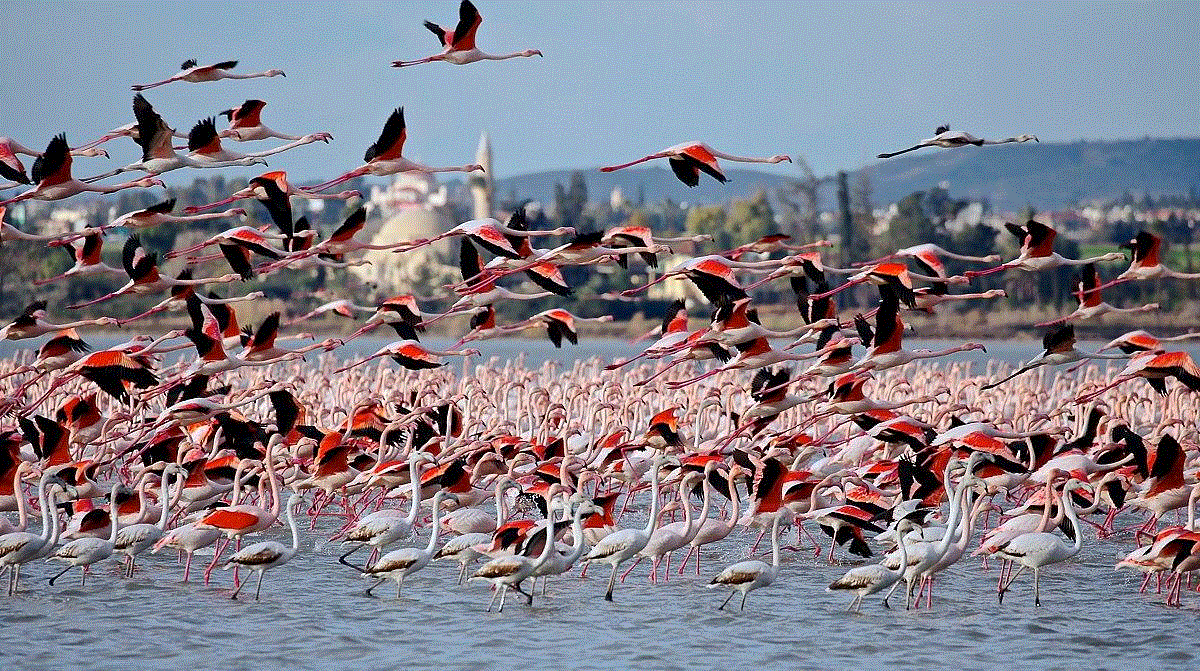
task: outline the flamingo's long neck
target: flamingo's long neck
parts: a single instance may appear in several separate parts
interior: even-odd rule
[[[647,536],[653,533],[658,526],[659,506],[659,467],[660,463],[658,459],[654,459],[652,464],[651,481],[651,494],[652,498],[650,511],[646,526],[644,530]]]
[[[298,551],[300,543],[299,532],[298,526],[295,517],[296,502],[289,499],[286,515],[289,525],[292,537],[292,548],[293,552]],[[292,494],[293,498],[299,494]]]
[[[728,524],[731,529],[736,525],[740,517],[740,495],[737,489],[736,483],[736,479],[731,473],[728,479],[729,491],[732,505]]]
[[[415,522],[418,515],[419,505],[421,498],[421,485],[418,470],[418,459],[410,458],[409,462],[410,478],[410,499],[411,497],[410,509],[407,520],[410,529]]]
[[[42,478],[39,484],[39,503],[41,504],[42,516],[42,534],[43,544],[48,542],[52,544],[55,541],[51,538],[50,519],[51,506],[48,500],[47,484],[51,476],[47,473]],[[24,497],[21,491],[18,474],[17,478],[18,482],[14,492],[19,501]],[[58,527],[56,522],[54,536],[57,537],[56,528]]]
[[[433,503],[432,529],[430,538],[426,548],[426,554],[431,556],[437,546],[437,542],[439,538],[440,530],[441,502],[444,495],[441,491],[435,497]]]
[[[119,486],[115,483],[111,489],[109,501],[110,501],[109,509],[110,515],[110,533],[108,541],[110,545],[115,545],[116,539],[120,526],[120,514],[116,502]]]
[[[689,542],[694,539],[700,528],[708,516],[711,504],[711,487],[708,481],[707,472],[702,479],[703,501],[701,511],[697,517],[693,519],[689,516],[687,531],[685,535]],[[690,513],[690,505],[688,509]]]
[[[776,515],[772,525],[772,565],[773,569],[777,570],[780,564],[780,542],[779,525],[783,515]]]

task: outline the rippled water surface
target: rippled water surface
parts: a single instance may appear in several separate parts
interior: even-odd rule
[[[824,591],[849,565],[814,560],[811,550],[786,551],[777,584],[751,594],[746,611],[729,613],[715,609],[726,595],[703,587],[724,565],[744,558],[754,535],[740,531],[704,554],[701,574],[672,575],[669,584],[649,585],[644,564],[617,588],[615,604],[602,600],[607,567],[598,565],[582,580],[577,569],[551,582],[548,595],[529,608],[518,598],[510,598],[503,614],[484,612],[490,594],[485,584],[454,585],[457,564],[433,565],[410,579],[398,601],[390,582],[378,588],[379,599],[363,596],[367,582],[336,561],[340,546],[326,541],[339,522],[323,518],[316,531],[302,531],[302,552],[288,564],[267,574],[261,602],[229,600],[231,576],[219,570],[207,587],[194,569],[192,583],[184,584],[173,556],[143,556],[133,580],[123,579],[115,562],[100,565],[82,589],[75,571],[50,588],[45,580],[56,568],[40,564],[26,566],[19,595],[0,599],[0,669],[247,669],[396,669],[419,668],[520,669],[972,668],[1196,668],[1195,633],[1200,595],[1185,592],[1182,609],[1164,608],[1161,595],[1137,593],[1141,576],[1112,570],[1117,558],[1134,547],[1130,533],[1098,542],[1086,526],[1084,550],[1071,562],[1045,570],[1042,608],[1033,605],[1031,576],[1022,576],[1001,606],[995,598],[996,563],[987,571],[977,559],[967,559],[939,576],[932,610],[884,609],[870,596],[859,615],[843,612],[851,596]],[[532,364],[551,356],[567,362],[579,355],[625,356],[640,347],[612,341],[586,341],[583,348],[556,352],[540,340],[483,343],[484,356],[511,357],[524,350]],[[977,363],[991,356],[1010,363],[1036,354],[1039,343],[994,342]],[[349,355],[369,354],[388,339],[363,339]],[[0,343],[0,356],[9,356],[14,343]],[[264,535],[287,542],[283,528]],[[409,542],[424,545],[428,530]],[[632,514],[621,525],[644,523]],[[1139,521],[1118,518],[1118,527]]]
[[[649,585],[642,565],[616,591],[614,604],[602,600],[607,567],[598,566],[582,581],[577,571],[552,581],[547,596],[528,609],[520,599],[510,599],[503,613],[484,612],[490,594],[485,584],[454,585],[457,564],[432,566],[410,579],[398,601],[389,581],[371,599],[363,594],[367,582],[336,561],[336,546],[322,541],[331,529],[304,536],[303,552],[290,563],[267,574],[262,601],[229,601],[231,576],[215,571],[213,584],[181,583],[182,568],[163,555],[143,559],[134,580],[123,579],[116,564],[102,566],[81,589],[75,572],[51,588],[44,581],[51,567],[27,566],[20,595],[0,600],[0,656],[10,660],[5,668],[37,669],[188,668],[597,668],[834,668],[847,665],[865,668],[1195,668],[1194,628],[1200,596],[1185,593],[1183,609],[1165,608],[1159,596],[1138,594],[1139,577],[1113,571],[1116,554],[1133,548],[1130,538],[1095,542],[1090,535],[1077,559],[1044,572],[1042,608],[1033,607],[1031,582],[1022,575],[1002,606],[995,601],[995,573],[970,558],[939,576],[932,610],[883,609],[877,597],[869,598],[860,615],[843,612],[850,596],[823,590],[848,567],[813,559],[811,552],[786,552],[779,580],[772,586],[752,593],[745,611],[729,613],[716,610],[726,593],[706,590],[703,584],[725,564],[742,558],[753,537],[738,534],[704,554],[700,578],[692,569],[665,584]]]

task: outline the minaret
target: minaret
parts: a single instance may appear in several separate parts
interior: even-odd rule
[[[492,153],[488,134],[486,132],[481,135],[476,157],[476,162],[484,168],[484,173],[473,173],[469,178],[469,184],[473,195],[474,209],[473,215],[476,219],[489,217],[493,216],[494,188],[493,176]]]

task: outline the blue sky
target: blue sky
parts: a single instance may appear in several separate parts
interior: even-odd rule
[[[493,54],[537,47],[546,58],[392,69],[389,62],[429,55],[439,48],[421,20],[454,26],[458,2],[260,2],[4,2],[8,28],[0,49],[6,72],[0,79],[4,134],[38,148],[62,130],[75,145],[132,120],[130,85],[166,78],[188,57],[204,63],[237,58],[240,72],[284,68],[287,78],[168,85],[145,93],[166,120],[180,129],[253,96],[268,101],[263,122],[283,132],[329,131],[336,137],[332,145],[311,145],[270,159],[271,167],[286,169],[298,178],[332,175],[356,166],[392,108],[404,104],[409,128],[406,155],[432,165],[471,163],[481,130],[492,134],[498,176],[548,169],[586,168],[629,160],[681,141],[698,139],[736,155],[803,155],[818,173],[868,164],[878,152],[907,146],[943,122],[986,138],[1034,132],[1044,141],[1200,136],[1200,107],[1194,97],[1200,78],[1200,3],[1110,3],[640,2],[476,2],[483,17],[477,46]],[[116,164],[137,160],[137,148],[126,139],[108,145]],[[80,159],[77,175],[107,170],[108,161]],[[271,141],[232,148],[267,148]]]

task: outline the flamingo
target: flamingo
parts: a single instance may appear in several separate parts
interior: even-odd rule
[[[542,530],[541,537],[542,546],[540,554],[535,558],[527,557],[520,554],[497,557],[487,562],[476,571],[472,578],[490,581],[496,588],[496,593],[489,602],[488,609],[489,613],[498,595],[500,599],[499,612],[503,611],[504,601],[508,588],[514,589],[526,596],[528,606],[533,604],[533,588],[528,593],[521,589],[521,584],[526,578],[533,577],[535,582],[539,571],[548,565],[552,556],[558,555],[553,538],[554,522],[547,518],[546,525]],[[572,530],[576,533],[575,544],[580,552],[572,551],[571,556],[577,559],[582,549],[582,517],[595,512],[595,507],[583,501],[574,511]],[[567,562],[562,556],[547,571],[552,572]],[[565,568],[557,573],[565,572]]]
[[[253,198],[262,203],[268,210],[276,224],[282,229],[291,225],[292,219],[291,209],[288,198],[294,196],[309,199],[337,199],[344,200],[354,197],[362,197],[358,190],[350,190],[327,194],[310,191],[293,185],[289,182],[285,171],[271,171],[250,179],[246,187],[235,192],[225,199],[204,205],[186,207],[185,212],[192,214],[225,205],[241,199]]]
[[[1080,396],[1074,400],[1078,403],[1091,401],[1109,389],[1136,377],[1142,377],[1160,394],[1167,394],[1166,379],[1173,376],[1191,391],[1200,391],[1200,370],[1190,355],[1184,351],[1170,352],[1146,351],[1135,353],[1125,368],[1113,380],[1094,391]]]
[[[282,70],[275,69],[254,73],[234,73],[229,71],[238,65],[238,61],[223,61],[211,65],[199,66],[195,59],[190,59],[181,64],[181,71],[164,80],[148,84],[136,84],[131,86],[132,91],[141,91],[153,88],[177,81],[184,81],[192,83],[210,82],[222,79],[245,79],[282,76],[286,76]]]
[[[258,576],[255,597],[255,601],[259,601],[263,576],[267,570],[284,564],[291,560],[299,550],[300,543],[298,526],[295,517],[295,510],[303,500],[300,494],[294,492],[289,498],[286,507],[286,516],[291,534],[291,547],[286,546],[276,541],[266,541],[255,543],[239,550],[226,561],[223,568],[227,569],[232,565],[244,566],[257,572]],[[230,596],[235,601],[241,590],[249,581],[241,583]]]
[[[1149,351],[1156,353],[1162,353],[1166,351],[1161,344],[1165,342],[1177,342],[1200,338],[1200,333],[1187,333],[1171,337],[1157,337],[1143,330],[1135,330],[1121,335],[1114,339],[1098,350],[1100,352],[1116,348],[1127,354],[1131,355],[1138,352]]]
[[[403,107],[398,107],[390,115],[377,141],[368,148],[364,156],[365,164],[337,178],[309,188],[312,192],[323,191],[336,185],[364,175],[385,176],[401,172],[413,171],[426,173],[447,172],[467,172],[483,171],[483,167],[478,164],[444,167],[431,167],[410,160],[402,156],[403,147],[406,137],[406,125]]]
[[[442,501],[447,498],[454,498],[455,495],[445,490],[440,490],[435,494],[432,504],[433,509],[430,540],[425,548],[402,548],[386,553],[377,561],[362,572],[364,577],[374,577],[378,580],[366,590],[366,595],[371,596],[373,590],[389,578],[395,579],[397,587],[396,598],[400,598],[403,582],[406,577],[426,567],[432,559],[440,533],[440,521]]]
[[[419,469],[421,463],[432,461],[428,454],[415,450],[408,457],[410,492],[410,508],[407,517],[402,517],[399,510],[383,509],[359,518],[344,535],[344,543],[358,543],[353,548],[339,556],[339,562],[363,572],[361,568],[348,563],[349,556],[366,545],[373,546],[372,556],[366,564],[372,564],[379,549],[411,535],[417,519],[421,499]]]
[[[116,501],[120,483],[113,483],[110,492],[110,530],[108,539],[104,539],[88,536],[77,538],[59,548],[47,557],[47,561],[61,561],[68,564],[63,570],[48,580],[50,585],[75,566],[81,568],[81,586],[85,586],[89,567],[98,562],[111,557],[120,527],[120,517],[116,512]]]
[[[199,285],[227,283],[243,280],[237,273],[205,278],[190,278],[186,276],[174,278],[160,276],[157,254],[147,253],[142,245],[140,236],[135,234],[126,239],[122,252],[122,260],[125,271],[130,279],[125,285],[103,296],[69,306],[68,309],[77,309],[109,300],[127,294],[157,293],[166,288],[184,286],[194,287]]]
[[[392,67],[403,67],[437,61],[442,61],[456,65],[461,65],[486,60],[503,60],[521,57],[542,56],[541,51],[532,49],[501,55],[492,55],[481,51],[475,45],[476,34],[482,19],[474,5],[468,0],[462,0],[459,9],[459,20],[454,29],[450,30],[428,21],[424,21],[424,26],[437,37],[443,48],[442,52],[421,59],[410,61],[397,60],[392,62]]]
[[[587,322],[604,323],[612,321],[612,315],[606,315],[590,318],[579,317],[561,308],[553,308],[539,313],[523,321],[501,327],[503,331],[519,331],[544,327],[551,343],[557,348],[561,348],[564,337],[570,344],[578,344],[578,332],[576,326],[576,322]]]
[[[1162,265],[1160,261],[1161,247],[1161,237],[1143,230],[1138,233],[1125,247],[1131,250],[1132,256],[1129,267],[1114,279],[1097,287],[1097,291],[1107,288],[1126,281],[1166,278],[1179,279],[1195,279],[1200,278],[1200,273],[1186,273],[1174,270]]]
[[[161,475],[160,512],[157,524],[144,523],[132,524],[121,529],[115,537],[114,550],[125,554],[128,561],[125,573],[126,577],[133,577],[137,555],[156,544],[165,534],[170,514],[169,480],[171,475],[184,473],[183,468],[173,463],[166,465]],[[177,490],[182,491],[184,479],[179,477]]]
[[[9,597],[16,593],[19,583],[20,566],[47,555],[56,543],[59,535],[59,526],[56,515],[52,516],[53,509],[51,485],[63,491],[70,489],[66,482],[47,469],[43,471],[38,488],[38,499],[41,506],[42,524],[40,536],[26,531],[16,531],[0,536],[0,567],[10,568],[10,577],[8,589]],[[24,496],[19,490],[15,495]]]
[[[852,568],[828,586],[826,591],[850,591],[855,593],[855,597],[847,607],[847,611],[859,612],[864,598],[894,586],[902,579],[909,562],[906,544],[907,532],[914,527],[909,520],[901,520],[901,525],[894,528],[898,537],[899,563],[897,569],[888,568],[884,563],[870,564]]]
[[[107,194],[131,188],[147,188],[153,186],[166,187],[162,180],[149,176],[128,182],[111,185],[94,185],[73,178],[71,172],[72,159],[67,145],[65,133],[60,133],[51,140],[45,152],[33,163],[32,178],[36,183],[34,187],[6,200],[0,202],[0,207],[30,199],[46,201],[59,200],[85,192]]]
[[[31,183],[29,178],[25,173],[25,168],[16,154],[23,154],[37,158],[41,157],[42,153],[28,149],[11,138],[5,137],[0,137],[0,176],[13,182],[7,189],[22,184],[27,185]],[[102,156],[108,159],[108,153],[104,150],[90,147],[70,149],[70,156]]]
[[[771,525],[772,558],[771,565],[759,560],[745,560],[729,566],[711,580],[707,587],[711,588],[724,587],[732,589],[730,594],[718,609],[723,610],[733,596],[740,591],[742,595],[741,610],[744,610],[746,600],[750,591],[771,585],[778,577],[780,558],[779,528],[782,515],[776,515]]]
[[[330,136],[325,133],[316,133],[303,136],[285,144],[266,150],[244,154],[227,150],[222,147],[219,134],[216,129],[215,118],[210,117],[197,122],[189,133],[187,156],[202,161],[226,164],[230,161],[246,160],[253,158],[263,158],[318,141],[329,143]]]
[[[660,151],[626,163],[599,168],[603,172],[611,172],[656,159],[667,158],[671,169],[679,180],[689,187],[698,186],[701,171],[709,175],[723,184],[728,181],[717,159],[723,159],[736,162],[776,164],[782,162],[793,162],[788,155],[778,155],[762,158],[737,156],[718,151],[704,143],[694,141],[681,143]]]
[[[40,286],[78,275],[101,274],[113,274],[124,275],[124,269],[109,266],[101,261],[101,251],[102,241],[99,233],[94,232],[84,236],[84,243],[77,248],[68,243],[64,245],[64,249],[73,261],[73,265],[62,273],[53,277],[37,280],[34,284]]]
[[[385,346],[373,354],[359,361],[341,368],[334,372],[342,372],[369,362],[374,359],[386,356],[392,358],[396,363],[409,370],[433,369],[448,365],[438,357],[447,356],[462,356],[467,357],[480,354],[479,350],[473,349],[439,351],[425,348],[418,342],[411,340],[401,340]]]
[[[899,300],[895,295],[882,286],[880,306],[876,314],[876,324],[873,332],[861,316],[855,319],[863,345],[870,347],[862,358],[852,366],[852,370],[861,371],[881,370],[906,364],[915,360],[941,357],[952,353],[976,350],[986,351],[985,346],[979,343],[967,343],[939,350],[906,350],[902,348],[902,334],[904,326],[898,314]]]
[[[1094,264],[1087,264],[1083,269],[1076,282],[1076,293],[1079,298],[1079,305],[1074,311],[1067,315],[1051,321],[1037,324],[1037,326],[1045,326],[1072,321],[1078,321],[1095,318],[1108,314],[1134,314],[1156,310],[1160,307],[1158,303],[1153,303],[1131,308],[1118,308],[1102,300],[1098,275]]]
[[[998,381],[982,385],[981,390],[991,389],[1023,373],[1038,367],[1049,365],[1060,365],[1086,359],[1128,359],[1128,354],[1115,354],[1111,355],[1095,353],[1086,353],[1078,351],[1075,347],[1076,340],[1074,326],[1067,324],[1049,331],[1043,337],[1043,352],[1024,364],[1010,375]]]
[[[219,113],[228,119],[230,125],[227,129],[220,131],[220,137],[233,139],[240,142],[275,138],[293,141],[299,140],[310,135],[315,136],[326,142],[332,138],[331,134],[322,132],[301,136],[297,136],[281,133],[263,125],[260,118],[261,112],[266,104],[263,100],[251,99],[242,103],[239,107],[226,110]]]
[[[0,329],[0,340],[17,340],[34,338],[56,332],[79,328],[86,326],[110,326],[119,325],[119,321],[110,317],[103,317],[60,324],[55,324],[46,320],[47,315],[46,311],[47,305],[46,301],[39,300],[25,307],[20,316],[10,323]]]
[[[899,151],[880,153],[877,157],[881,159],[889,158],[926,147],[956,148],[957,147],[990,145],[1012,143],[1023,143],[1029,141],[1040,142],[1035,135],[1025,134],[1003,139],[991,140],[981,139],[963,131],[951,131],[949,125],[941,125],[936,128],[934,137],[923,139],[913,146]]]
[[[145,229],[165,224],[189,224],[195,222],[228,218],[234,218],[244,220],[249,216],[244,208],[232,208],[220,212],[206,213],[195,215],[171,215],[176,205],[176,198],[170,198],[152,206],[123,214],[108,224],[94,229],[87,229],[62,239],[66,241],[98,232],[102,233],[114,228],[123,227],[133,230]]]
[[[174,132],[154,109],[152,105],[139,93],[133,98],[133,109],[138,127],[137,142],[142,149],[142,157],[140,161],[82,180],[86,182],[95,182],[124,172],[142,171],[154,176],[185,167],[200,168],[215,168],[233,166],[245,166],[266,163],[262,158],[248,155],[244,157],[230,160],[215,160],[191,153],[183,155],[178,155],[172,145]]]
[[[1094,263],[1124,259],[1122,252],[1111,252],[1095,257],[1080,259],[1068,259],[1053,251],[1053,245],[1057,232],[1051,227],[1029,218],[1024,226],[1006,223],[1006,229],[1021,242],[1021,250],[1017,257],[998,266],[980,271],[966,271],[965,276],[971,279],[1014,268],[1032,272],[1056,268],[1064,265],[1083,266]]]
[[[1078,554],[1082,547],[1082,531],[1079,520],[1070,497],[1065,493],[1085,484],[1072,477],[1064,485],[1061,503],[1072,528],[1073,543],[1069,546],[1057,535],[1046,532],[1033,532],[1024,534],[1011,540],[996,551],[997,555],[1021,564],[1021,568],[998,590],[998,601],[1002,603],[1004,594],[1009,588],[1014,580],[1027,568],[1033,568],[1035,585],[1035,606],[1040,606],[1040,571],[1045,566],[1060,563]]]
[[[632,558],[645,547],[659,523],[659,471],[664,458],[662,452],[656,452],[651,465],[651,506],[645,529],[622,529],[609,534],[595,545],[585,558],[586,563],[609,563],[612,568],[605,595],[606,601],[613,601],[612,594],[620,564]]]

